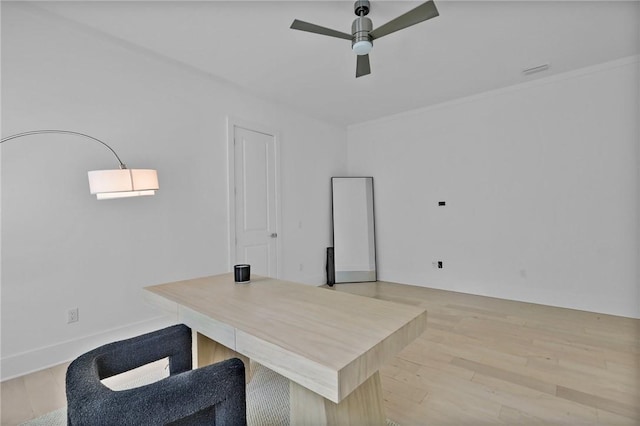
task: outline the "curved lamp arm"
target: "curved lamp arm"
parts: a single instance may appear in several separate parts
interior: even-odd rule
[[[58,134],[67,134],[74,135],[90,139],[95,141],[103,145],[111,151],[118,161],[121,169],[126,169],[126,165],[122,161],[115,151],[106,143],[96,138],[86,134],[78,132],[73,131],[59,130],[35,130],[21,133],[9,136],[1,139],[0,144],[10,140],[26,136],[51,133]]]
[[[158,188],[157,170],[145,169],[128,169],[114,150],[106,143],[94,137],[80,132],[61,130],[35,130],[8,136],[4,138],[0,139],[0,143],[22,137],[41,134],[64,134],[77,136],[92,140],[101,144],[111,151],[118,161],[120,170],[101,170],[88,172],[90,189],[91,194],[95,194],[98,199],[120,198],[125,197],[148,195],[153,195]]]

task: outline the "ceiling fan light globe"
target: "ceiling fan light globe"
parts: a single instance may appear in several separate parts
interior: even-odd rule
[[[365,55],[369,54],[372,48],[372,44],[371,42],[366,40],[362,40],[362,41],[355,42],[352,46],[353,51],[358,55]]]

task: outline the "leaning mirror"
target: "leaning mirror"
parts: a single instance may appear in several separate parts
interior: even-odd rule
[[[376,263],[374,213],[373,184],[373,177],[332,177],[332,211],[335,282],[360,282],[377,280]]]

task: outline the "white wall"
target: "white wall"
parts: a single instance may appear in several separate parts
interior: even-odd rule
[[[141,300],[140,289],[148,285],[229,271],[227,224],[227,115],[280,131],[283,230],[278,231],[283,249],[282,278],[314,284],[324,283],[325,248],[330,244],[330,177],[346,173],[346,131],[259,99],[198,72],[73,25],[30,6],[2,2],[2,136],[35,129],[56,128],[85,132],[110,144],[131,168],[158,168],[161,189],[155,197],[98,201],[88,193],[86,170],[116,167],[116,161],[105,148],[81,139],[52,135],[12,141],[2,145],[2,378],[6,378],[67,360],[98,344],[165,325],[166,320]],[[66,311],[78,306],[81,321],[67,326]]]
[[[638,57],[634,57],[445,104],[350,127],[348,134],[349,174],[374,176],[379,279],[390,281],[640,318],[638,213],[639,75]],[[444,269],[433,269],[432,261],[443,260]],[[438,201],[446,201],[446,207],[438,207]]]

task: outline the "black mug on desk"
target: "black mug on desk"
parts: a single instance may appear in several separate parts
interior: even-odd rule
[[[240,264],[234,266],[234,279],[236,283],[248,283],[250,280],[250,264]]]

